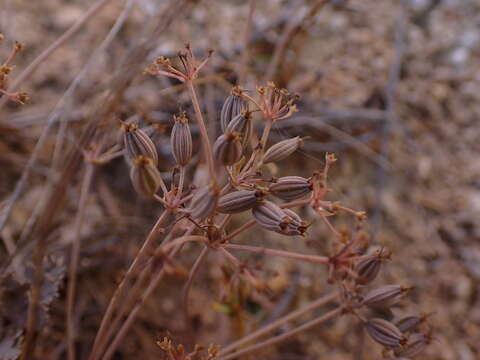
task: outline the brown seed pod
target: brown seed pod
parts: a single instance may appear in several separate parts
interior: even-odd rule
[[[423,334],[419,333],[415,333],[410,335],[404,347],[395,349],[395,355],[410,358],[414,357],[423,351],[429,343],[429,338]]]
[[[280,142],[271,146],[265,153],[263,159],[263,163],[277,162],[283,160],[289,156],[299,148],[303,146],[303,140],[299,137],[294,137],[296,138],[287,139]]]
[[[365,285],[371,282],[376,278],[379,273],[382,262],[376,257],[371,258],[367,259],[361,261],[356,265],[355,270],[359,277],[355,280],[357,284]]]
[[[362,302],[363,304],[373,308],[387,308],[395,304],[400,301],[403,296],[411,289],[400,285],[387,285],[382,287],[372,290],[366,294]]]
[[[123,122],[122,126],[124,142],[125,152],[125,156],[128,162],[132,164],[133,160],[139,156],[143,156],[151,158],[156,166],[158,163],[158,156],[155,144],[153,142],[147,134],[143,130],[139,129],[137,123],[128,124]]]
[[[406,341],[406,339],[400,330],[392,323],[383,319],[379,318],[372,318],[367,321],[364,325],[368,333],[373,340],[378,343],[384,346],[394,348],[404,344]]]
[[[233,118],[247,109],[247,105],[244,99],[240,96],[241,92],[240,88],[234,87],[230,95],[226,99],[222,107],[220,118],[221,126],[222,131],[225,132],[229,123],[231,122]]]
[[[252,131],[251,115],[248,111],[246,112],[242,112],[233,118],[228,125],[224,133],[232,132],[230,133],[237,133],[240,135],[243,147],[245,147],[250,139]]]
[[[282,209],[272,202],[265,200],[260,203],[252,209],[252,214],[256,222],[262,227],[268,230],[279,232],[283,231],[281,225],[288,217]]]
[[[408,332],[416,330],[417,327],[424,321],[425,321],[425,316],[412,315],[401,318],[395,324],[403,333]]]
[[[242,212],[250,209],[254,207],[258,202],[262,200],[264,195],[261,191],[257,191],[239,190],[240,191],[235,191],[225,195],[220,198],[217,209],[221,213],[225,213],[230,214]]]
[[[210,216],[215,210],[217,206],[220,191],[216,185],[209,185],[204,187],[197,190],[194,195],[190,204],[188,211],[193,219],[202,220]]]
[[[144,196],[149,197],[153,196],[158,190],[163,182],[160,173],[157,168],[153,160],[153,159],[141,155],[133,160],[132,165],[130,172],[130,178],[132,182],[134,189],[140,194]]]
[[[213,148],[213,153],[216,160],[223,165],[227,166],[232,165],[238,161],[239,161],[242,155],[242,145],[239,137],[237,133],[227,133],[219,136],[215,142]]]
[[[304,236],[305,233],[309,225],[304,221],[300,217],[300,216],[293,211],[289,209],[282,209],[285,214],[287,215],[287,219],[281,224],[282,230],[282,234],[293,236],[298,235]]]
[[[269,186],[269,191],[275,196],[281,199],[286,201],[290,201],[295,200],[304,196],[309,193],[312,189],[312,185],[309,180],[299,176],[287,176],[279,178],[276,182]]]
[[[177,163],[181,166],[186,166],[189,162],[192,156],[192,138],[190,130],[188,123],[188,119],[183,113],[178,117],[174,117],[175,123],[172,129],[171,136],[171,142],[172,152],[175,159]]]

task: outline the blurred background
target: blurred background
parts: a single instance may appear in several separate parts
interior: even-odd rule
[[[0,104],[0,282],[0,359],[16,359],[26,321],[29,283],[32,279],[32,254],[38,241],[45,243],[46,275],[41,298],[40,331],[34,356],[39,359],[64,359],[66,269],[79,196],[81,173],[79,151],[94,131],[118,133],[117,119],[133,119],[150,128],[158,146],[161,170],[166,172],[174,166],[169,140],[173,114],[182,109],[193,118],[188,95],[177,81],[143,75],[143,69],[157,56],[173,57],[188,41],[200,59],[212,48],[214,55],[197,80],[199,96],[213,138],[218,129],[219,111],[232,86],[238,83],[250,90],[269,81],[300,95],[297,114],[277,126],[272,133],[273,142],[297,135],[310,137],[302,150],[272,170],[272,174],[309,176],[323,165],[325,152],[334,152],[339,159],[330,172],[331,199],[367,213],[372,243],[387,246],[393,253],[392,260],[383,270],[378,284],[401,283],[415,287],[398,311],[402,313],[434,313],[428,318],[435,330],[434,341],[417,359],[468,360],[480,359],[480,160],[480,4],[479,0],[331,1],[297,0],[243,1],[71,0],[1,0],[0,9],[1,55],[6,60],[15,40],[25,45],[25,50],[16,56],[9,83],[29,94],[30,100],[24,107],[12,102]],[[76,340],[79,358],[85,359],[111,295],[159,213],[159,204],[139,198],[132,190],[124,160],[119,158],[97,169],[89,198],[82,234],[75,321],[80,330]],[[190,297],[194,323],[185,328],[178,300],[186,277],[171,273],[151,297],[114,358],[119,359],[162,359],[164,354],[155,341],[167,334],[191,350],[194,344],[225,344],[249,330],[234,315],[219,311],[224,275],[216,255],[210,256],[198,272]],[[272,320],[330,290],[325,269],[284,259],[262,260],[261,256],[246,256],[244,262],[259,269],[273,291],[269,296],[274,310],[266,311],[259,300],[251,297],[240,317],[247,324]],[[370,340],[354,318],[345,317],[266,349],[256,358],[294,360],[299,359],[361,360],[380,358],[381,348]],[[302,252],[329,254],[327,245],[255,232],[250,242]],[[323,223],[315,222],[309,231],[310,238],[328,238],[329,234]],[[193,246],[185,251],[180,263],[189,268],[199,251]],[[338,227],[350,226],[348,217],[334,219]],[[241,225],[247,218],[238,217],[234,225]]]

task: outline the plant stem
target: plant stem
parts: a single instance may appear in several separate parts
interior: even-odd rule
[[[90,162],[86,162],[86,165],[80,192],[80,198],[74,226],[74,239],[71,247],[68,288],[67,293],[66,316],[66,329],[67,351],[69,360],[75,360],[74,334],[75,332],[73,311],[75,296],[77,273],[79,258],[81,235],[81,230],[84,218],[87,201],[89,192],[93,177],[95,166]]]
[[[194,277],[202,263],[204,259],[205,259],[209,249],[206,245],[204,247],[189,272],[188,278],[183,290],[183,307],[184,311],[185,321],[188,322],[189,315],[188,306],[188,299],[189,291],[193,282]]]
[[[298,327],[279,335],[254,345],[248,347],[244,349],[225,356],[221,356],[216,360],[229,360],[238,358],[242,356],[259,350],[262,348],[282,342],[291,337],[299,333],[307,330],[317,326],[342,314],[344,308],[338,307],[333,310]]]
[[[192,80],[187,80],[186,84],[190,94],[191,99],[195,112],[198,126],[199,126],[202,142],[204,152],[209,170],[210,176],[216,184],[216,180],[214,164],[212,150],[208,134],[198,100]]]
[[[334,300],[338,297],[338,293],[334,292],[335,293],[328,294],[308,304],[300,309],[296,310],[269,324],[260,329],[257,330],[241,339],[240,339],[220,350],[219,355],[224,355],[238,348],[251,341],[268,333],[290,321],[301,316],[306,313],[326,304]]]

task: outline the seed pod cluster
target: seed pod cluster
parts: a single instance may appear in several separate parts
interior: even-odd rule
[[[256,222],[262,227],[268,230],[276,232],[287,236],[304,235],[305,232],[308,226],[301,219],[297,214],[290,210],[286,209],[282,209],[274,203],[266,200],[264,200],[252,209],[252,214]]]
[[[367,321],[364,325],[368,333],[373,340],[378,343],[386,347],[395,348],[405,343],[406,339],[400,330],[392,323],[383,319],[379,318],[372,318]]]
[[[242,144],[240,140],[238,133],[227,132],[227,133],[220,135],[215,142],[213,148],[213,153],[216,161],[223,165],[227,166],[232,165],[238,161],[239,161],[242,155]]]
[[[300,198],[309,193],[312,189],[312,185],[309,180],[299,176],[286,176],[280,178],[276,180],[276,182],[269,186],[269,191],[275,196],[283,200],[287,201],[291,201]]]
[[[235,117],[243,112],[247,109],[247,105],[245,101],[241,96],[241,89],[237,87],[234,87],[230,95],[226,99],[222,107],[220,118],[222,131],[225,132],[229,124]]]
[[[127,160],[130,164],[139,156],[144,156],[152,159],[155,166],[158,164],[158,156],[157,151],[155,145],[148,135],[142,130],[138,128],[138,126],[136,123],[128,124],[125,123],[121,125],[124,132],[123,136],[125,151],[125,156]]]
[[[264,197],[264,193],[260,191],[238,190],[225,195],[220,198],[217,209],[221,213],[232,214],[242,212],[248,210],[252,208],[260,202]]]
[[[388,285],[372,290],[366,294],[363,300],[363,304],[373,308],[387,308],[394,305],[401,300],[401,299],[410,288],[399,285]]]
[[[271,146],[265,153],[263,159],[263,163],[277,162],[283,160],[289,156],[298,149],[303,146],[303,140],[299,137],[295,137],[293,138],[284,140],[277,143]]]
[[[193,218],[199,220],[203,220],[211,215],[215,210],[218,204],[219,196],[220,191],[216,185],[209,185],[204,187],[197,190],[194,195],[190,204],[188,211]]]
[[[147,197],[151,197],[157,192],[161,185],[163,181],[161,175],[156,166],[153,159],[142,155],[141,155],[133,160],[132,165],[130,172],[130,176],[134,189],[140,194]]]
[[[188,121],[188,119],[183,112],[179,117],[174,117],[175,124],[172,129],[171,136],[171,142],[172,152],[175,159],[178,165],[182,166],[186,166],[190,162],[192,155],[192,138]]]

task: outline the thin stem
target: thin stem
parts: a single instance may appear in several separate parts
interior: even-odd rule
[[[189,316],[188,301],[188,297],[191,286],[193,282],[194,277],[204,260],[205,259],[209,249],[206,245],[204,247],[189,272],[188,278],[183,290],[183,306],[184,310],[185,320],[188,321]]]
[[[115,291],[103,318],[95,339],[90,359],[97,359],[96,353],[100,350],[99,345],[106,330],[107,324],[109,324],[113,315],[113,312],[119,301],[124,297],[126,292],[125,289],[127,282],[131,280],[138,265],[140,263],[146,258],[155,239],[157,234],[161,230],[161,226],[168,218],[171,211],[165,210],[160,216],[150,232],[145,241],[128,270],[123,279]],[[108,339],[101,341],[104,342],[108,341]]]
[[[248,15],[246,24],[245,29],[243,41],[243,49],[240,64],[238,79],[238,84],[240,85],[244,84],[245,80],[247,67],[249,56],[249,44],[251,33],[253,18],[254,12],[255,10],[256,0],[249,0],[249,4]]]
[[[177,202],[181,197],[183,190],[185,180],[185,176],[186,170],[184,166],[181,166],[180,168],[179,183],[177,192],[176,197]]]
[[[227,249],[247,251],[262,254],[291,258],[309,262],[327,264],[329,263],[329,258],[324,256],[319,256],[303,254],[280,250],[261,247],[245,245],[231,244],[223,244],[222,246]]]
[[[190,94],[192,103],[195,111],[198,126],[199,126],[202,142],[203,147],[207,163],[209,170],[210,176],[213,180],[214,183],[216,183],[215,171],[212,150],[208,134],[198,100],[192,80],[187,80],[186,84]]]
[[[226,241],[228,241],[240,234],[242,232],[248,229],[254,225],[256,224],[255,220],[250,220],[250,221],[246,223],[239,228],[235,230],[223,239]]]
[[[337,307],[337,308],[319,317],[307,322],[300,326],[284,333],[280,335],[276,336],[264,341],[228,355],[219,357],[217,360],[229,360],[238,358],[242,356],[259,350],[267,346],[273,345],[282,342],[291,337],[299,333],[310,329],[317,326],[342,314],[344,310],[342,307]]]
[[[74,226],[74,239],[71,247],[68,288],[67,293],[66,318],[66,335],[68,359],[71,360],[75,360],[74,332],[75,334],[73,310],[75,297],[77,273],[79,259],[81,236],[81,231],[83,223],[88,196],[93,177],[95,166],[90,162],[87,161],[80,192],[80,198]]]
[[[334,300],[338,297],[338,293],[334,292],[322,297],[306,305],[300,309],[296,310],[269,324],[240,339],[229,345],[220,350],[219,355],[224,355],[244,345],[249,342],[270,332],[294,319],[298,318],[304,314],[313,310],[330,302]]]

